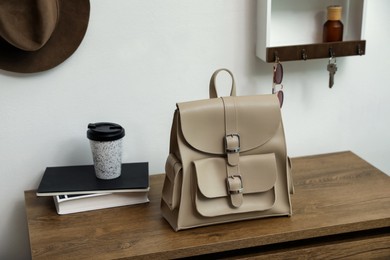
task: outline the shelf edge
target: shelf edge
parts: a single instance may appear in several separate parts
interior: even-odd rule
[[[280,46],[270,47],[266,48],[266,62],[274,62],[277,56],[280,61],[289,61],[304,60],[326,58],[330,58],[330,53],[333,52],[335,57],[352,56],[361,55],[359,56],[365,55],[366,49],[366,40],[360,40],[356,41],[351,41],[333,42],[310,44],[297,45],[285,46]]]

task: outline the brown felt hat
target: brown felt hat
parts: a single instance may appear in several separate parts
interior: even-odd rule
[[[0,0],[0,69],[14,72],[29,73],[44,71],[53,68],[61,63],[73,54],[80,44],[84,36],[88,26],[90,7],[89,0]]]

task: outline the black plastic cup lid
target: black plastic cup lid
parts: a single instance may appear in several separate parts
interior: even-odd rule
[[[88,139],[96,141],[112,141],[117,140],[125,136],[125,131],[123,127],[119,125],[114,123],[104,122],[100,122],[98,123],[92,123],[88,124],[88,128],[87,135]]]

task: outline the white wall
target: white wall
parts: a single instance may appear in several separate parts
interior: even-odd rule
[[[239,95],[270,93],[272,64],[266,64],[255,57],[255,1],[213,0],[189,0],[145,1],[137,0],[91,1],[90,23],[85,39],[75,54],[59,66],[46,72],[31,75],[15,74],[0,70],[0,171],[2,179],[0,189],[0,259],[21,259],[30,257],[23,191],[37,188],[43,172],[47,166],[90,164],[92,159],[85,133],[88,122],[112,121],[123,125],[127,132],[124,144],[124,162],[149,161],[151,174],[163,172],[168,149],[170,125],[176,102],[207,98],[209,77],[214,70],[223,67],[231,69],[235,74]],[[389,24],[390,1],[378,0],[368,2],[366,26],[367,55],[360,57],[337,58],[338,68],[333,89],[328,88],[328,75],[326,69],[327,59],[284,63],[285,105],[282,109],[290,156],[297,156],[346,150],[353,151],[386,173],[390,174],[390,133],[389,129],[390,93],[390,53],[389,49],[390,35],[384,26]]]

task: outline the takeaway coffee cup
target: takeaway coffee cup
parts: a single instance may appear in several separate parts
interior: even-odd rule
[[[125,134],[125,130],[119,125],[114,123],[104,122],[100,122],[98,123],[92,123],[88,124],[87,136],[90,141],[90,145],[92,153],[94,164],[95,173],[97,178],[106,180],[111,179],[117,178],[121,175],[122,155],[122,141]]]

